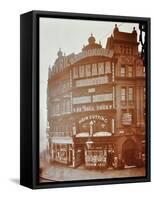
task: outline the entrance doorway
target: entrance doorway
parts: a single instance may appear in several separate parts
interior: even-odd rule
[[[136,143],[131,139],[129,139],[125,141],[122,147],[122,156],[126,165],[131,166],[131,165],[135,165],[136,161],[136,153],[137,149],[136,148]]]

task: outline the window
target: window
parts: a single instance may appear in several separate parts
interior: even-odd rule
[[[126,88],[121,88],[121,99],[122,101],[126,101]]]
[[[126,46],[126,54],[130,54],[130,47],[128,46]]]
[[[132,77],[133,75],[133,70],[132,66],[128,66],[128,77]]]
[[[87,77],[91,76],[91,65],[89,64],[85,66],[86,68],[86,75]]]
[[[97,74],[97,64],[92,64],[92,76],[98,75]]]
[[[56,105],[56,113],[57,115],[60,111],[60,104],[58,102]]]
[[[78,69],[79,68],[75,67],[73,69],[73,76],[74,80],[76,78],[78,78]]]
[[[93,98],[93,102],[99,102],[112,101],[112,93],[108,93],[110,94],[104,94],[94,95]]]
[[[84,77],[84,65],[80,66],[79,67],[79,76],[80,78]]]
[[[124,46],[120,45],[120,49],[121,55],[123,52],[123,47]]]
[[[80,80],[76,80],[76,87],[82,87],[95,85],[104,84],[109,82],[108,77],[109,76],[105,76],[103,77],[91,78]]]
[[[133,124],[135,119],[134,118],[134,110],[132,109],[130,109],[131,119],[131,123]]]
[[[130,87],[128,89],[128,99],[129,101],[133,101],[133,89],[134,88]]]
[[[104,74],[104,63],[98,63],[98,73],[99,75]]]
[[[81,97],[74,97],[73,100],[73,104],[78,104],[91,103],[91,96],[83,96]]]
[[[144,103],[146,100],[146,88],[144,87],[143,91],[144,89]]]
[[[66,100],[66,112],[70,112],[70,101],[68,100]]]
[[[63,101],[62,106],[63,104],[62,109],[63,107],[63,112],[64,114],[66,110],[65,105],[65,101]]]
[[[125,65],[121,65],[121,77],[125,77],[126,73],[126,70]]]
[[[110,62],[106,62],[105,65],[105,72],[106,74],[111,73],[111,63]]]

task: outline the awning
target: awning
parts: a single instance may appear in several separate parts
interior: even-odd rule
[[[93,133],[93,137],[101,137],[112,136],[112,133],[110,132],[100,131],[102,132],[97,132]],[[90,137],[89,132],[83,132],[79,133],[75,136],[78,137],[89,137],[89,135]]]
[[[101,131],[103,132],[97,132],[93,134],[93,137],[101,137],[102,136],[103,137],[108,136],[112,136],[112,133],[110,132],[105,132]]]
[[[89,133],[87,132],[82,132],[80,133],[79,133],[75,136],[78,137],[89,137]]]
[[[73,142],[72,137],[52,137],[52,143],[59,144],[72,144]]]

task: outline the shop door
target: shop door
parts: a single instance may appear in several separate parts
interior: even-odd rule
[[[122,153],[125,164],[129,166],[134,165],[135,165],[136,161],[136,145],[134,141],[132,140],[126,140],[128,141],[124,142],[123,147],[123,151]]]

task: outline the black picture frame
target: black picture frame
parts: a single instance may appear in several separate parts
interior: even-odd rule
[[[151,117],[150,110],[150,54],[151,48],[150,44],[151,40],[150,31],[150,18],[138,17],[118,16],[102,15],[94,14],[72,13],[59,12],[41,11],[31,11],[20,16],[20,184],[27,187],[34,189],[45,188],[68,187],[77,186],[83,186],[111,184],[126,183],[148,182],[151,180],[150,165],[150,147],[151,143],[150,128],[150,119]],[[144,51],[145,58],[145,62],[147,66],[146,71],[146,97],[147,95],[146,106],[146,151],[147,156],[146,165],[146,177],[117,178],[92,180],[70,181],[55,182],[39,183],[39,115],[39,17],[66,19],[73,19],[77,20],[81,19],[85,20],[108,21],[117,22],[115,21],[125,22],[140,23],[145,25],[145,29],[146,39],[145,44],[146,48]]]

